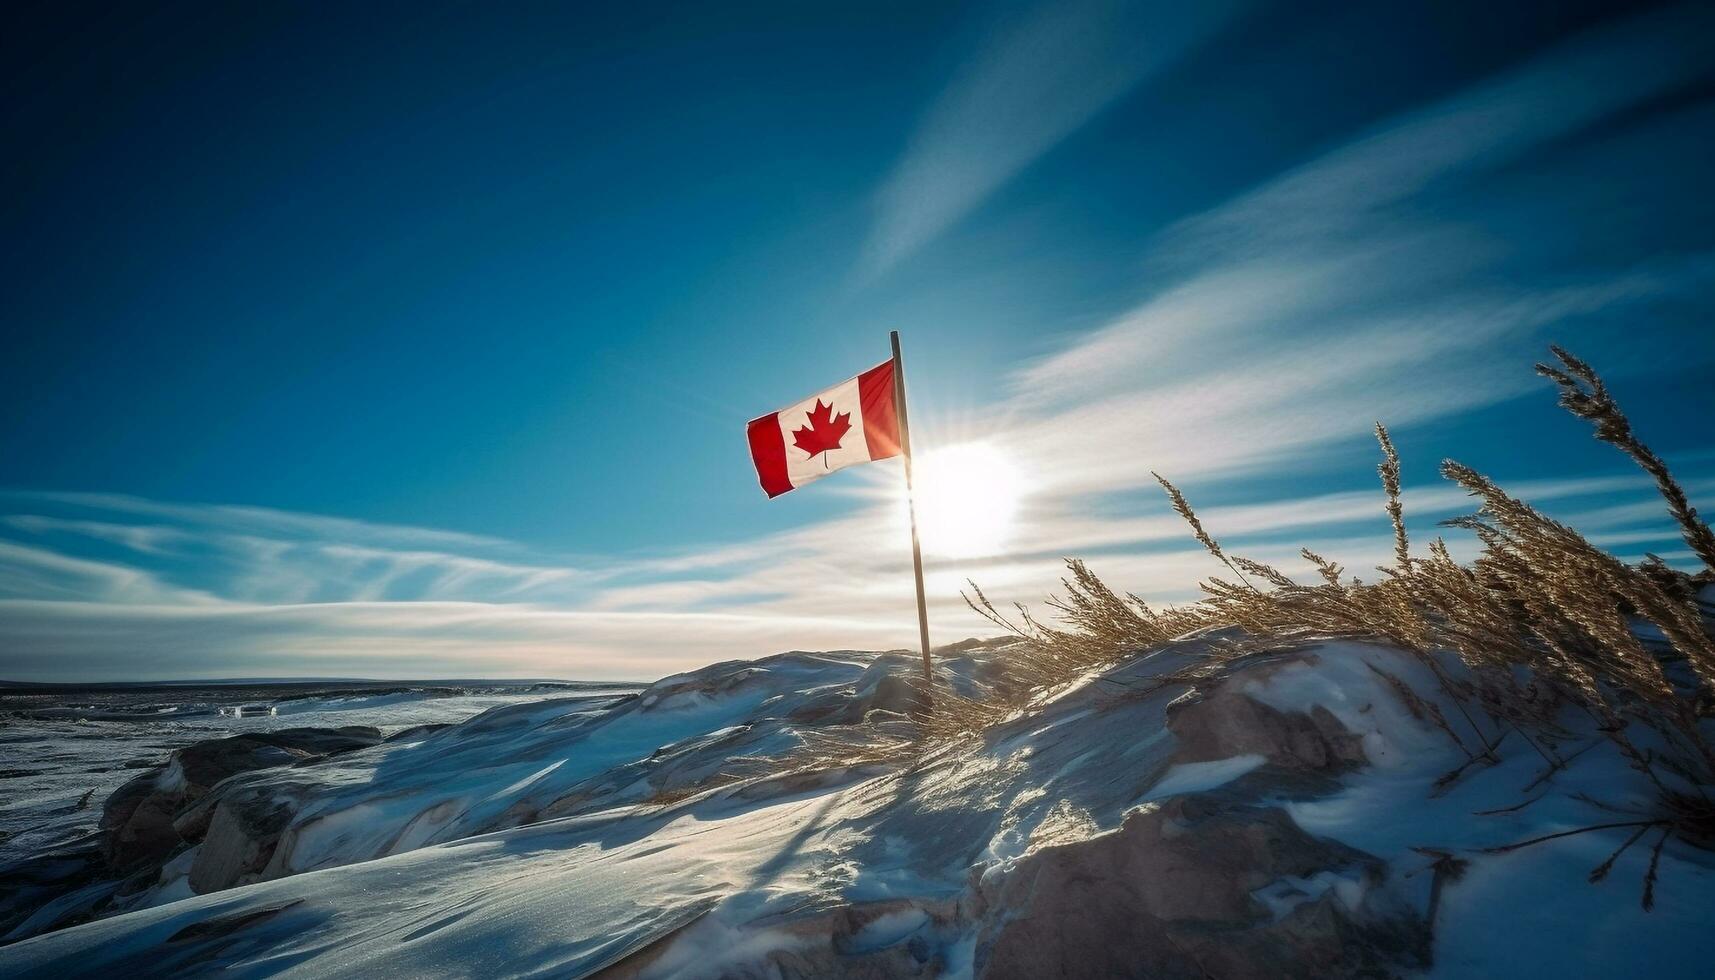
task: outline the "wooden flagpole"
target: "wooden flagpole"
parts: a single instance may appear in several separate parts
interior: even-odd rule
[[[895,400],[911,530],[911,542],[922,655],[925,681],[925,695],[932,693],[927,686],[933,680],[921,552],[916,522],[912,481],[912,463],[902,358],[898,331],[890,331],[895,392]]]

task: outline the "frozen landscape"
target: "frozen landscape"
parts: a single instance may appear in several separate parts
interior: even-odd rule
[[[135,0],[6,5],[0,348],[0,980],[509,980],[1536,980],[1715,980],[1715,193],[1715,2],[952,0],[904,3],[253,3]]]
[[[1528,738],[1490,715],[1467,722],[1425,661],[1389,645],[1308,638],[1252,653],[1201,683],[1178,680],[1220,637],[1192,637],[1130,655],[1044,694],[989,731],[901,758],[889,748],[910,734],[922,707],[917,663],[904,653],[793,653],[666,678],[639,692],[505,699],[448,728],[401,728],[386,738],[346,728],[356,743],[281,754],[209,787],[188,788],[184,754],[114,797],[103,822],[109,857],[133,868],[118,882],[97,875],[10,922],[0,973],[12,978],[82,975],[715,977],[720,976],[1240,976],[1704,976],[1715,955],[1715,855],[1676,839],[1660,849],[1647,912],[1640,901],[1655,835],[1625,852],[1597,883],[1589,873],[1635,832],[1653,787],[1584,716],[1570,709]],[[941,651],[936,686],[981,699],[1006,686],[1011,643],[989,641]],[[125,853],[124,824],[164,800],[180,838],[153,853]],[[851,764],[792,765],[807,745],[847,747]],[[1627,824],[1494,854],[1486,849],[1601,823]],[[1464,746],[1495,745],[1493,764],[1469,765]],[[5,872],[16,890],[27,861]]]
[[[211,738],[292,728],[372,727],[383,737],[411,728],[460,722],[495,706],[564,695],[618,693],[636,689],[627,685],[521,681],[487,682],[450,681],[414,682],[325,681],[72,685],[11,685],[0,684],[0,864],[70,843],[92,831],[107,795],[141,771],[159,765],[167,752]]]

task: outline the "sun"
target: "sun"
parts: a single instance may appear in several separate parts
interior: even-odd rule
[[[969,442],[928,451],[913,460],[914,496],[921,543],[926,553],[943,557],[959,558],[987,556],[1003,551],[1013,531],[1026,486],[1020,470],[998,446],[985,442]]]

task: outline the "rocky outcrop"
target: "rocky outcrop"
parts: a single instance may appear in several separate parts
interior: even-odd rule
[[[1314,651],[1288,650],[1249,658],[1225,676],[1171,691],[1147,684],[1153,673],[1174,665],[1138,661],[1115,670],[1101,683],[987,735],[989,747],[1030,743],[1034,750],[1020,753],[1024,785],[1055,785],[1034,816],[1018,818],[1017,855],[982,854],[962,891],[809,910],[750,921],[737,941],[728,925],[692,922],[596,973],[604,980],[679,974],[689,949],[766,947],[758,956],[736,952],[709,969],[723,976],[785,978],[933,977],[955,972],[981,978],[1148,977],[1152,978],[1381,977],[1408,973],[1429,966],[1432,929],[1386,861],[1298,826],[1278,800],[1311,798],[1339,790],[1342,778],[1369,765],[1362,738],[1320,703],[1280,708],[1257,696],[1278,671],[1314,669],[1322,662]],[[896,801],[894,848],[931,840],[935,825],[952,818],[935,806],[916,816]],[[942,793],[958,779],[960,753],[952,753],[923,772],[920,785]],[[1134,799],[1106,829],[1085,809],[1092,801]],[[1109,752],[1126,766],[1088,765],[1091,783],[1068,777],[1093,754]],[[985,818],[962,809],[956,819],[983,827]],[[936,842],[956,849],[961,830]],[[992,786],[998,774],[988,769],[978,783]],[[1082,737],[1061,741],[1063,731],[1080,731]],[[1119,719],[1146,722],[1142,732]],[[1149,739],[1152,725],[1168,737]],[[1213,784],[1176,792],[1167,787]]]
[[[355,833],[326,832],[349,809],[369,805],[368,779],[344,781],[335,763],[309,774],[279,769],[228,781],[216,791],[177,796],[170,791],[172,767],[115,795],[114,847],[147,869],[187,841],[201,844],[188,859],[187,885],[199,894],[395,852],[431,843],[635,803],[677,800],[720,783],[766,775],[776,767],[770,758],[792,748],[804,730],[835,731],[864,724],[910,730],[909,716],[924,705],[916,658],[904,653],[850,655],[795,653],[752,662],[720,664],[660,680],[637,696],[617,700],[597,716],[568,700],[560,710],[544,711],[543,703],[498,707],[458,727],[459,738],[391,759],[424,765],[416,805],[398,808],[415,814],[408,825],[388,828],[379,818]],[[665,742],[645,755],[621,760],[550,792],[551,781],[489,813],[463,793],[448,791],[450,772],[466,778],[493,771],[498,784],[513,784],[518,775],[498,776],[522,766],[559,771],[584,733],[619,728],[671,730],[681,715],[711,710],[730,712],[734,723]],[[199,746],[203,755],[231,762],[308,745],[247,746],[232,740],[220,753]],[[975,659],[955,657],[943,661],[944,683],[972,686],[985,667]],[[418,729],[387,739],[387,744],[434,739],[440,730]],[[487,754],[471,747],[486,740],[506,749]],[[444,749],[457,759],[444,767],[438,753]]]
[[[383,742],[380,731],[369,726],[333,728],[298,728],[206,740],[172,752],[166,761],[123,784],[105,801],[96,834],[80,842],[0,869],[0,938],[11,941],[110,913],[161,880],[163,867],[190,846],[202,843],[197,863],[206,866],[198,878],[196,864],[192,868],[193,880],[222,881],[222,888],[258,871],[254,863],[267,857],[256,841],[268,842],[265,807],[221,808],[216,788],[233,776],[316,761]],[[213,836],[215,847],[206,846],[205,837]]]
[[[272,787],[243,788],[224,797],[213,807],[206,833],[189,871],[189,885],[199,895],[259,879],[273,856],[281,834],[295,812],[292,806],[276,795]]]
[[[32,918],[50,916],[59,924],[72,924],[90,917],[95,907],[108,898],[119,884],[111,881],[104,889],[100,884],[105,867],[97,842],[91,837],[73,844],[0,868],[0,942],[23,937],[12,934]]]
[[[204,741],[173,752],[163,766],[130,780],[108,798],[99,824],[104,858],[113,869],[126,872],[161,862],[186,842],[196,840],[207,826],[206,818],[194,813],[195,807],[218,783],[240,773],[306,762],[381,743],[381,733],[373,727],[353,726],[336,729],[300,728],[242,735]],[[192,811],[190,818],[180,823],[180,815]]]
[[[1345,844],[1306,833],[1279,807],[1249,802],[1243,795],[1222,792],[1179,797],[1132,811],[1118,830],[1035,850],[999,875],[974,872],[966,893],[954,897],[898,899],[841,906],[752,923],[767,950],[758,956],[718,961],[709,969],[721,976],[778,980],[878,980],[964,973],[985,980],[1134,977],[1167,980],[1271,978],[1369,978],[1401,975],[1430,965],[1430,924],[1387,887],[1387,864]],[[619,980],[685,973],[687,951],[732,942],[727,927],[698,919],[592,975],[595,980]]]
[[[666,678],[641,695],[594,704],[554,701],[500,707],[458,726],[341,758],[232,776],[194,801],[177,800],[168,774],[114,804],[130,826],[154,811],[168,812],[181,847],[150,895],[179,896],[245,886],[218,904],[187,902],[172,916],[186,956],[218,955],[252,968],[312,922],[326,923],[348,958],[317,966],[355,976],[443,970],[496,936],[519,936],[519,948],[552,949],[552,968],[569,976],[892,977],[1380,977],[1411,973],[1430,964],[1422,863],[1294,817],[1388,766],[1452,751],[1391,697],[1376,670],[1410,671],[1402,653],[1352,644],[1258,651],[1193,684],[1183,679],[1208,649],[1195,637],[1125,659],[1053,692],[984,732],[891,759],[855,752],[863,738],[912,736],[920,709],[919,663],[907,654],[792,654]],[[940,661],[936,685],[993,690],[1005,683],[1006,654]],[[833,745],[832,765],[795,771],[778,760],[806,743]],[[302,903],[269,919],[244,918],[286,901]],[[444,843],[403,861],[372,859]],[[203,922],[220,935],[184,932]]]
[[[1166,707],[1166,726],[1176,739],[1170,759],[1175,764],[1201,763],[1247,756],[1260,756],[1276,783],[1293,783],[1302,792],[1325,790],[1341,775],[1367,763],[1360,737],[1348,731],[1326,707],[1317,704],[1308,711],[1281,711],[1244,692],[1268,676],[1274,664],[1264,664],[1214,683],[1209,688],[1189,690]],[[1301,654],[1290,662],[1313,662],[1314,654]]]
[[[977,976],[992,978],[1104,977],[1200,978],[1215,977],[1364,977],[1427,966],[1429,933],[1421,918],[1397,908],[1378,888],[1387,874],[1384,864],[1343,844],[1307,835],[1279,808],[1197,794],[1132,812],[1118,831],[1033,852],[997,882],[978,889]]]

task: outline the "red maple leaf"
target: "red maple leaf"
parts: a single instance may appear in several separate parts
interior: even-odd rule
[[[795,445],[806,452],[809,458],[829,450],[840,448],[841,441],[850,428],[850,413],[842,413],[836,416],[832,415],[832,405],[824,405],[819,398],[813,409],[806,412],[809,425],[797,428],[793,433]]]

